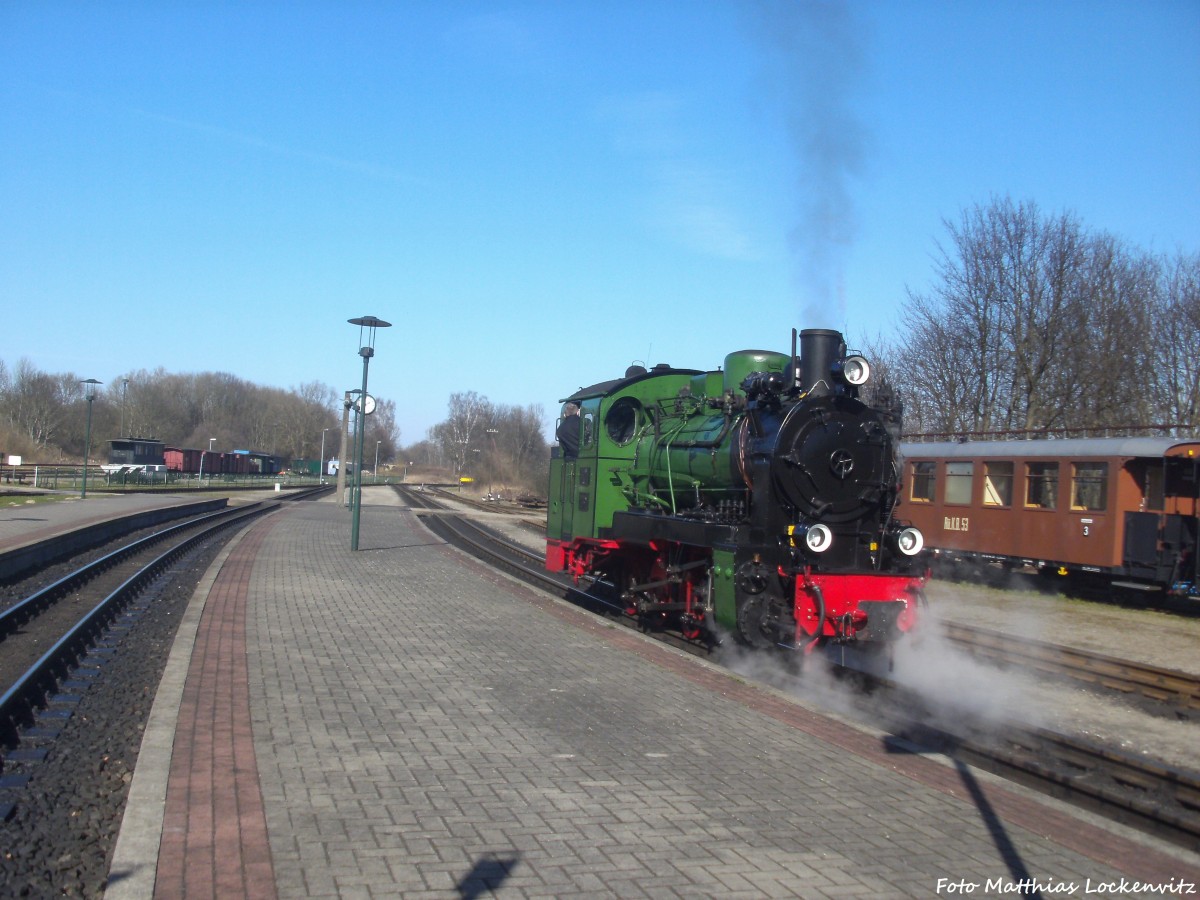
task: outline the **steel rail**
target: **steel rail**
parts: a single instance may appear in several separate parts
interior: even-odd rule
[[[460,514],[451,511],[446,515],[422,517],[425,525],[440,536],[456,543],[461,542],[476,555],[509,568],[519,569],[520,574],[542,587],[552,590],[574,589],[572,585],[564,579],[556,578],[544,571],[517,564],[512,557],[517,556],[532,564],[541,562],[540,558],[528,549],[470,521]],[[397,488],[398,492],[416,509],[427,510],[446,510],[439,502],[421,494]],[[491,548],[502,547],[503,553]]]
[[[712,648],[706,643],[689,639],[675,632],[647,627],[645,622],[627,611],[624,605],[604,596],[605,582],[593,582],[585,589],[576,586],[568,576],[550,574],[544,570],[544,559],[526,547],[516,543],[467,518],[468,514],[448,510],[437,501],[427,496],[398,488],[398,492],[418,509],[443,511],[442,515],[421,517],[426,527],[450,543],[490,564],[501,567],[525,582],[561,596],[568,601],[595,611],[601,607],[607,616],[625,626],[651,636],[660,642],[696,655],[709,656]]]
[[[46,698],[56,690],[58,684],[81,659],[89,647],[128,602],[188,550],[222,530],[277,509],[279,503],[257,503],[250,507],[236,508],[199,532],[187,538],[157,557],[115,589],[72,627],[0,696],[0,746],[11,747],[17,745],[20,727],[32,724],[37,709],[44,705]],[[179,526],[173,526],[168,532],[175,532]]]
[[[228,508],[170,526],[115,550],[70,573],[57,581],[37,591],[0,613],[0,641],[19,630],[22,626],[50,607],[61,597],[81,587],[99,574],[158,543],[203,524],[241,513],[261,505],[256,503],[250,506]]]
[[[1195,852],[1200,850],[1200,775],[1159,761],[1118,750],[1082,738],[1009,722],[998,735],[962,736],[913,722],[896,724],[895,733],[922,746],[1097,813]]]
[[[975,655],[1005,664],[1023,667],[1130,695],[1136,695],[1171,706],[1186,718],[1200,711],[1200,677],[1189,673],[1109,656],[1089,651],[1011,635],[959,623],[947,622],[943,624],[946,637]]]

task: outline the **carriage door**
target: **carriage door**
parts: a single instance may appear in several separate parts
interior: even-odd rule
[[[1189,589],[1195,591],[1197,582],[1197,518],[1192,516],[1166,515],[1163,532],[1163,552],[1164,560],[1161,580],[1171,585],[1185,582],[1193,587]]]
[[[547,537],[556,540],[569,540],[573,535],[573,514],[575,506],[576,460],[566,460],[559,456],[559,450],[556,446],[552,451],[550,467],[550,491],[547,524]]]
[[[1166,493],[1169,506],[1164,527],[1164,553],[1168,562],[1173,563],[1169,576],[1177,588],[1193,595],[1200,591],[1200,559],[1197,552],[1200,539],[1200,460],[1190,457],[1170,457],[1166,462]]]
[[[1123,555],[1125,565],[1129,575],[1153,580],[1158,572],[1159,558],[1159,527],[1161,515],[1157,513],[1145,512],[1126,512]]]
[[[594,475],[597,463],[598,438],[596,425],[600,399],[592,399],[581,402],[581,436],[579,456],[572,468],[573,482],[570,490],[573,503],[571,524],[577,536],[595,537]]]

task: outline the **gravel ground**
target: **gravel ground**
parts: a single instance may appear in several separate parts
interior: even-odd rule
[[[0,790],[0,801],[15,800],[13,814],[0,825],[0,895],[7,897],[102,897],[112,854],[145,725],[181,617],[196,586],[225,541],[236,532],[229,531],[195,550],[159,585],[139,599],[136,608],[117,620],[128,632],[110,639],[119,648],[102,666],[58,737],[49,742],[23,739],[20,749],[43,746],[48,751],[43,762],[25,762],[5,758],[0,775],[29,775],[25,788]]]

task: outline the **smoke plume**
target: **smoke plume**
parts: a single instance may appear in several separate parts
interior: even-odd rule
[[[844,318],[843,274],[845,257],[857,229],[851,185],[864,169],[868,143],[866,130],[855,114],[853,102],[865,74],[862,27],[848,3],[831,0],[761,0],[757,24],[764,45],[769,49],[771,80],[785,106],[798,164],[798,222],[788,237],[797,263],[803,327],[840,327]]]

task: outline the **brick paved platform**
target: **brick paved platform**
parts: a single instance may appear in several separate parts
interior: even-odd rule
[[[491,573],[442,544],[399,508],[365,506],[358,554],[349,552],[349,515],[335,502],[289,507],[246,529],[202,583],[178,638],[137,765],[107,897],[742,897],[947,897],[952,883],[976,884],[972,897],[1012,895],[1023,878],[1040,881],[1043,897],[1131,879],[1163,886],[1173,879],[1200,883],[1200,860],[936,757],[925,757],[881,733],[846,724],[752,682],[658,645]]]
[[[82,527],[148,510],[184,505],[208,499],[205,495],[186,496],[181,494],[140,494],[114,495],[91,494],[85,499],[72,497],[51,502],[36,503],[0,508],[0,552],[4,551]]]

